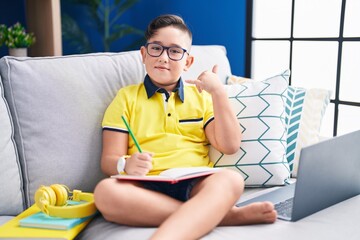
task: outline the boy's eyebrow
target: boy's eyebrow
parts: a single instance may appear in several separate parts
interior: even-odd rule
[[[161,41],[153,41],[150,43],[155,43],[161,45],[165,46],[164,45]],[[177,44],[171,44],[168,46],[174,47],[178,47],[183,48],[183,47]],[[166,45],[165,47],[167,47]]]

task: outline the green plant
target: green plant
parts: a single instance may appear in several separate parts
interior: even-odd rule
[[[0,45],[1,47],[4,43],[8,48],[27,48],[31,46],[35,41],[35,37],[33,33],[26,33],[25,29],[19,22],[10,27],[5,26],[7,25],[1,24],[0,27]]]
[[[68,0],[66,1],[72,4],[77,4],[83,6],[89,16],[87,24],[90,24],[100,34],[102,41],[102,49],[99,51],[111,51],[111,44],[128,35],[133,34],[143,36],[143,31],[135,28],[127,24],[118,23],[121,16],[130,8],[140,0]],[[88,35],[70,15],[63,13],[62,18],[62,29],[63,39],[69,42],[72,46],[76,47],[76,50],[80,53],[94,52],[95,51],[89,39]],[[143,38],[139,39],[142,43]],[[138,43],[134,42],[134,46]]]

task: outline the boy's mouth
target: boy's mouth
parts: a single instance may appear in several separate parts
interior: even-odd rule
[[[164,66],[155,66],[156,69],[163,70],[170,70],[170,69]]]

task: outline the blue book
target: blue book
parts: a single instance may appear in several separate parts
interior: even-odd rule
[[[38,228],[51,229],[62,230],[66,230],[70,229],[83,222],[89,219],[89,217],[81,218],[68,218],[52,217],[42,212],[38,212],[22,219],[19,222],[19,226],[24,227]]]

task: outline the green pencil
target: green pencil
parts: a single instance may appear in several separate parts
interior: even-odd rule
[[[136,139],[129,125],[123,116],[121,116],[122,119],[128,130],[130,135],[134,142],[139,152],[142,153],[142,151],[139,144]]]

